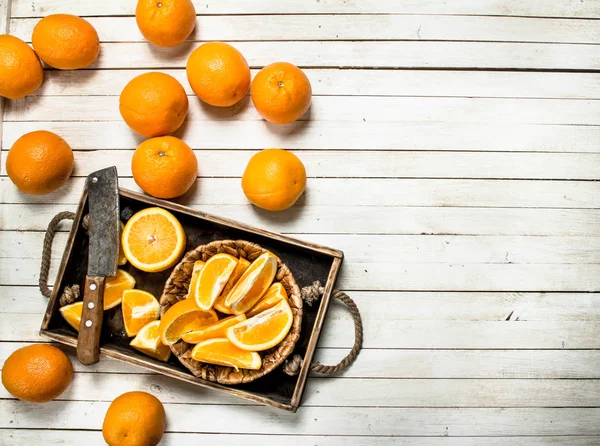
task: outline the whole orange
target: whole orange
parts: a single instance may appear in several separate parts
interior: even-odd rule
[[[57,397],[64,392],[72,380],[73,370],[71,362],[64,352],[54,346],[46,344],[36,344],[21,348],[13,352],[6,360],[2,369],[2,383],[8,392],[20,400],[31,402],[48,402]]]
[[[261,208],[272,211],[280,211],[291,207],[303,193],[306,185],[306,173],[304,165],[297,156],[290,152],[282,149],[266,149],[252,156],[242,176],[242,188],[247,198],[255,205]]]
[[[43,71],[42,66],[38,57],[35,53],[25,42],[18,38],[7,34],[2,34],[0,37],[0,95],[10,99],[19,99],[37,90],[41,84],[43,79]]]
[[[158,399],[149,393],[138,391],[124,393],[116,398],[110,405],[105,416],[102,428],[102,432],[104,439],[109,446],[156,446],[160,441],[164,433],[166,422],[166,417],[164,407]]]
[[[71,148],[63,138],[49,131],[40,130],[25,134],[15,141],[6,158],[6,168],[8,175],[12,181],[21,191],[31,194],[44,194],[54,191],[64,184],[71,174],[74,166],[74,157]]]
[[[94,27],[87,21],[77,16],[66,14],[54,14],[45,17],[39,21],[33,29],[32,44],[37,54],[44,62],[52,67],[63,70],[71,70],[83,68],[89,66],[97,59],[99,52],[99,37]]]
[[[166,136],[149,139],[141,143],[135,151],[132,160],[132,172],[135,181],[141,189],[148,194],[160,198],[175,198],[187,192],[196,179],[198,171],[197,159],[191,148],[183,141],[175,137]]]
[[[188,59],[186,69],[188,80],[194,92],[201,100],[213,106],[226,107],[231,106],[239,101],[247,94],[250,87],[251,79],[250,69],[245,58],[237,49],[230,45],[222,42],[210,42],[202,45],[193,51]]]
[[[262,117],[269,122],[280,124],[287,124],[298,120],[310,107],[312,91],[310,82],[306,75],[295,65],[285,62],[278,62],[267,66],[259,71],[252,82],[251,95],[254,106]]]
[[[156,45],[166,47],[171,47],[181,44],[192,32],[196,23],[196,12],[191,0],[138,0],[135,14],[138,27],[143,36],[150,42]]]
[[[183,87],[175,78],[167,74],[158,72],[148,72],[140,75],[132,79],[125,87],[120,96],[119,110],[126,123],[136,132],[146,137],[152,137],[166,135],[178,129],[184,121],[187,114],[189,102]]]

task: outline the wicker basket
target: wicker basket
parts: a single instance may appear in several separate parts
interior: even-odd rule
[[[290,306],[294,315],[293,323],[289,333],[280,344],[269,350],[260,353],[262,357],[262,367],[258,370],[235,369],[231,367],[219,366],[200,362],[191,358],[192,345],[181,340],[171,346],[173,352],[182,364],[196,376],[214,382],[230,385],[248,383],[269,373],[281,364],[293,351],[300,334],[302,319],[302,301],[299,288],[290,270],[278,258],[278,268],[275,279],[281,282],[288,294]],[[225,253],[238,258],[243,257],[251,262],[267,251],[256,244],[241,240],[221,240],[199,246],[193,250],[189,251],[175,268],[166,282],[163,293],[160,299],[161,311],[161,317],[174,303],[186,298],[195,260],[206,261],[217,253]]]

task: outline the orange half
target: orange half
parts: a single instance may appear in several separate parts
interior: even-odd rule
[[[168,360],[171,353],[170,347],[163,344],[160,337],[160,328],[159,330],[160,321],[156,320],[145,325],[139,332],[134,339],[130,342],[130,346],[149,356],[164,362]]]
[[[246,320],[246,316],[242,314],[237,316],[231,316],[223,319],[213,324],[204,327],[199,330],[189,332],[183,335],[182,340],[191,344],[197,344],[207,339],[218,338],[222,338],[226,337],[226,330],[230,327],[235,325],[240,322]]]
[[[151,272],[163,271],[175,265],[185,251],[186,239],[184,231],[181,225],[174,215],[162,208],[152,207],[138,212],[131,217],[125,226],[121,239],[124,253],[128,261],[134,266],[142,271]]]
[[[206,311],[211,310],[215,301],[220,294],[230,278],[238,263],[238,259],[228,254],[219,253],[209,259],[199,273],[196,285],[192,291],[197,306]]]
[[[135,287],[136,281],[132,275],[121,269],[118,269],[116,275],[106,279],[104,294],[104,311],[115,307],[121,303],[123,294],[126,290],[130,290]]]
[[[160,322],[160,336],[164,345],[171,345],[178,341],[186,333],[198,330],[207,325],[217,322],[218,318],[214,310],[206,311],[199,309],[193,299],[185,299],[178,302],[171,307],[164,313]]]
[[[255,352],[251,352],[240,349],[234,345],[226,338],[215,338],[206,340],[196,345],[192,351],[192,358],[201,362],[237,368],[259,370],[262,364],[262,360],[259,354]]]
[[[156,298],[151,293],[141,290],[127,290],[123,293],[122,304],[122,312],[125,330],[128,337],[132,337],[138,334],[141,329],[149,323],[155,321],[159,318],[160,305]]]
[[[247,269],[228,295],[225,301],[225,305],[230,308],[235,315],[245,313],[253,307],[260,299],[271,285],[277,271],[277,258],[272,252],[265,252],[254,261]]]
[[[64,306],[59,309],[60,312],[63,317],[69,324],[72,327],[77,331],[79,330],[81,319],[83,303],[82,301],[78,301],[69,305]]]
[[[282,300],[287,300],[288,298],[287,293],[281,282],[277,282],[272,284],[265,294],[260,300],[246,315],[249,318],[254,316],[264,311],[273,307]]]
[[[238,263],[228,282],[219,296],[216,300],[213,307],[218,311],[225,314],[232,314],[231,309],[225,305],[225,301],[227,296],[233,287],[238,281],[250,265],[250,263],[247,259],[243,258],[239,258]]]
[[[227,329],[227,338],[236,346],[241,349],[249,351],[262,351],[273,347],[280,343],[288,333],[292,325],[293,319],[293,314],[291,309],[287,300],[281,300],[278,304],[271,308],[234,326]]]

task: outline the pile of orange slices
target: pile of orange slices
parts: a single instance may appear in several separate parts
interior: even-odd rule
[[[118,269],[116,276],[107,279],[104,296],[104,311],[121,305],[125,334],[133,338],[130,345],[139,351],[158,360],[167,361],[171,353],[170,346],[181,340],[195,346],[192,351],[192,358],[200,362],[246,369],[260,369],[263,363],[259,352],[275,347],[285,338],[292,326],[293,315],[284,286],[279,282],[274,282],[278,266],[278,259],[273,253],[266,251],[252,262],[223,253],[216,254],[205,262],[196,261],[192,271],[187,297],[173,305],[160,317],[159,301],[149,292],[135,288],[135,278],[123,269]],[[142,210],[133,215],[121,229],[121,253],[119,264],[124,265],[128,260],[132,267],[148,272],[164,271],[177,263],[185,250],[186,242],[184,230],[175,216],[162,208],[153,207]],[[61,315],[75,330],[79,330],[83,303],[79,301],[60,308]]]

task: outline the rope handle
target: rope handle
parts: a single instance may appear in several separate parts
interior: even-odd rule
[[[346,357],[341,360],[337,365],[324,365],[317,361],[310,365],[310,371],[316,372],[321,374],[332,375],[339,373],[349,367],[356,359],[362,347],[363,337],[363,331],[362,320],[358,308],[353,300],[344,292],[337,290],[333,292],[332,297],[344,303],[353,317],[355,333],[355,339],[353,347]],[[305,303],[310,306],[320,298],[324,292],[324,289],[319,281],[315,281],[312,285],[302,288],[301,293],[302,298]],[[299,372],[301,368],[303,360],[299,353],[284,361],[283,372],[290,376],[296,376]]]

